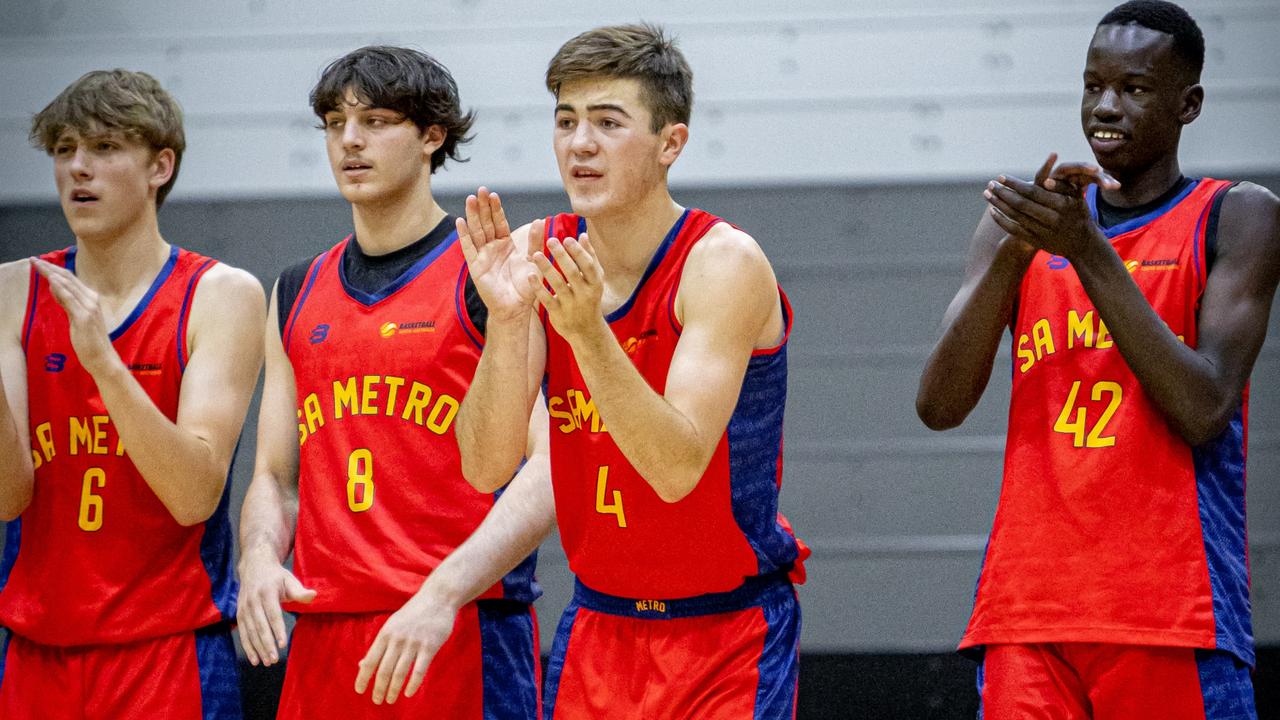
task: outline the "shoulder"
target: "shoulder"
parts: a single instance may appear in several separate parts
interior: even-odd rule
[[[246,270],[234,267],[218,261],[206,271],[198,284],[197,295],[216,296],[219,300],[235,298],[248,300],[255,299],[260,300],[264,297],[262,285],[256,277]]]
[[[1224,214],[1256,216],[1258,220],[1265,222],[1273,226],[1280,220],[1280,199],[1266,187],[1245,181],[1237,184],[1228,190],[1224,197],[1222,210]]]
[[[265,311],[265,295],[260,281],[248,271],[219,262],[212,265],[201,278],[192,297],[190,331],[189,337],[193,338],[205,328],[259,328]]]
[[[763,250],[752,236],[726,222],[720,222],[710,228],[702,238],[696,242],[690,250],[685,265],[684,276],[687,280],[692,277],[718,278],[733,283],[749,282],[753,280],[768,280],[772,286],[774,274],[770,263]]]
[[[1274,254],[1280,243],[1280,199],[1265,187],[1249,182],[1243,182],[1234,186],[1224,194],[1218,219],[1217,242],[1219,255],[1242,253],[1252,256],[1265,255],[1272,262],[1280,261]]]

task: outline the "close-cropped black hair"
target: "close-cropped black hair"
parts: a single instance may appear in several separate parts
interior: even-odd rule
[[[1164,0],[1131,0],[1116,7],[1103,17],[1098,26],[1136,24],[1173,37],[1173,51],[1175,56],[1184,62],[1197,82],[1204,64],[1205,45],[1202,31],[1194,20],[1182,7]]]
[[[438,169],[447,158],[459,162],[466,161],[458,152],[458,146],[471,140],[468,133],[474,123],[474,111],[462,112],[456,81],[446,67],[427,54],[415,49],[391,46],[367,46],[351,52],[327,66],[309,96],[314,113],[323,120],[325,114],[339,108],[350,91],[358,101],[372,107],[386,108],[402,114],[423,131],[432,125],[438,125],[445,130],[445,141],[431,156],[431,171]]]

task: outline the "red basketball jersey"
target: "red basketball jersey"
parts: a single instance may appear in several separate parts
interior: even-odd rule
[[[466,266],[455,232],[374,296],[347,285],[342,257],[351,237],[314,259],[285,330],[283,343],[295,373],[300,443],[299,502],[294,571],[301,581],[319,593],[313,603],[286,606],[296,612],[377,612],[397,609],[419,588],[426,575],[473,532],[494,504],[494,496],[475,491],[463,478],[453,423],[479,360],[482,341],[464,308]],[[480,597],[533,601],[531,559]]]
[[[26,356],[34,487],[31,504],[7,529],[4,561],[0,568],[0,623],[26,638],[47,645],[118,644],[191,630],[235,615],[235,585],[231,570],[231,539],[227,513],[229,484],[215,513],[206,522],[185,528],[176,522],[134,466],[106,410],[92,376],[79,364],[70,340],[68,319],[43,280],[33,269],[22,341]],[[192,296],[202,275],[215,261],[173,246],[170,257],[136,308],[110,336],[114,349],[153,402],[169,420],[176,420],[182,374],[187,360],[186,331]],[[74,248],[43,255],[48,262],[75,270]]]
[[[1222,436],[1200,447],[1190,448],[1170,426],[1127,365],[1074,270],[1065,259],[1042,252],[1035,257],[1022,282],[1013,325],[1013,381],[1003,483],[972,616],[961,647],[997,643],[1089,642],[1221,648],[1251,662],[1253,656],[1244,532],[1244,401]],[[1230,183],[1202,178],[1159,208],[1105,231],[1148,302],[1170,329],[1192,348],[1197,344],[1197,312],[1207,273],[1206,256],[1216,226],[1215,200],[1223,197]],[[1096,216],[1096,187],[1087,195]]]
[[[694,490],[676,504],[663,501],[625,458],[605,428],[570,346],[544,318],[548,344],[546,395],[550,417],[550,449],[558,526],[571,569],[590,589],[627,598],[681,598],[735,589],[747,578],[794,567],[807,553],[777,509],[782,466],[782,433],[786,386],[786,336],[777,347],[755,351],[749,363],[736,407],[705,472]],[[673,308],[688,251],[721,219],[697,209],[686,210],[661,244],[630,300],[605,317],[619,343],[654,390],[663,394],[671,360],[682,329]],[[585,232],[585,220],[564,213],[549,219],[549,237],[571,237]],[[780,290],[788,336],[791,325],[791,310]]]

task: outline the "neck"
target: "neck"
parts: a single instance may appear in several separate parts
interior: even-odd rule
[[[611,212],[586,218],[588,235],[606,276],[625,276],[642,274],[667,233],[685,209],[672,199],[664,183],[639,202],[631,203],[615,212]]]
[[[1168,154],[1151,166],[1128,173],[1122,172],[1112,173],[1121,184],[1121,189],[1114,191],[1103,191],[1102,196],[1105,201],[1114,207],[1133,207],[1150,202],[1169,190],[1182,176],[1176,151]]]
[[[423,237],[435,227],[447,214],[433,199],[429,182],[424,182],[403,195],[352,205],[356,240],[367,255],[383,255],[402,248]]]
[[[76,239],[76,276],[92,289],[106,296],[125,295],[139,283],[150,283],[168,258],[171,249],[160,234],[155,212],[147,212],[124,231],[100,237],[78,235]]]

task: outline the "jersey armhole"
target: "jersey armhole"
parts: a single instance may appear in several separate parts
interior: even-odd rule
[[[323,265],[323,260],[329,251],[325,251],[308,261],[298,263],[285,269],[279,277],[276,290],[276,309],[282,344],[286,352],[288,352],[293,325]]]
[[[28,295],[23,323],[21,345],[22,351],[26,353],[32,328],[34,324],[38,295],[38,286],[41,279],[33,264],[29,269],[30,275]]]
[[[1232,182],[1218,189],[1212,198],[1205,228],[1204,241],[1205,278],[1207,278],[1216,258],[1216,250],[1219,221],[1222,206],[1229,191],[1238,185],[1238,182]]]
[[[483,350],[484,346],[483,333],[477,325],[476,319],[471,316],[471,305],[468,301],[468,289],[471,285],[468,265],[464,262],[460,270],[455,290],[455,307],[458,320],[470,340],[478,349]]]
[[[189,356],[189,345],[187,339],[188,320],[192,307],[192,302],[197,285],[203,276],[217,261],[213,259],[206,259],[195,271],[189,281],[185,291],[179,315],[176,337],[178,363],[180,372],[184,372]]]

